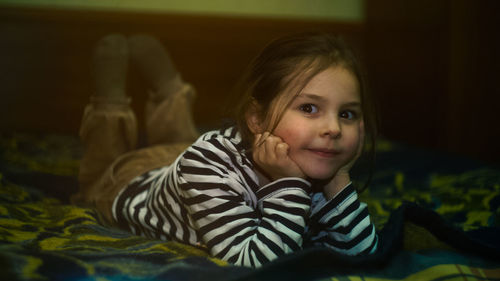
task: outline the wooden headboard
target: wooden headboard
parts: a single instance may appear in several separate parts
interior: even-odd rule
[[[170,14],[61,10],[23,9],[1,9],[0,14],[0,30],[2,38],[2,73],[0,80],[2,98],[0,116],[0,127],[1,131],[10,130],[55,132],[76,134],[83,108],[92,92],[90,66],[92,49],[96,41],[107,34],[118,32],[127,35],[138,33],[147,33],[157,37],[168,49],[184,79],[194,85],[198,92],[194,113],[197,124],[203,127],[217,126],[225,110],[227,99],[247,64],[270,40],[288,33],[314,29],[340,33],[352,44],[361,47],[362,25],[332,22],[223,17]],[[140,120],[146,95],[142,82],[132,68],[129,73],[128,90],[133,99],[133,106]]]

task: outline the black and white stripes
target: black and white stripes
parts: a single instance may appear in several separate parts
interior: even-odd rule
[[[119,194],[113,205],[113,211],[115,218],[120,225],[136,234],[162,239],[179,241],[193,245],[206,246],[212,255],[235,264],[256,267],[285,254],[302,249],[306,229],[310,230],[311,243],[324,245],[342,253],[352,255],[364,252],[373,252],[376,247],[376,234],[364,204],[359,202],[355,191],[350,184],[331,201],[327,202],[321,194],[310,194],[311,184],[299,178],[284,178],[260,187],[251,163],[238,146],[241,140],[238,132],[233,128],[205,133],[170,166],[154,170],[137,178]]]
[[[377,239],[374,226],[371,224],[366,204],[359,201],[355,190],[351,183],[331,200],[327,202],[323,196],[318,193],[313,195],[312,213],[309,222],[308,229],[312,244],[317,245],[324,245],[338,252],[350,255],[361,253],[373,253],[376,249],[377,243]]]

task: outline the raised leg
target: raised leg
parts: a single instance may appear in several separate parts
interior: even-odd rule
[[[136,35],[129,38],[129,46],[132,61],[142,74],[149,86],[149,98],[146,104],[145,114],[147,138],[150,145],[155,144],[193,141],[197,138],[199,134],[195,127],[192,114],[192,104],[195,97],[195,92],[193,87],[183,81],[180,74],[176,69],[167,51],[157,39],[147,35]]]
[[[137,141],[137,123],[136,118],[129,105],[131,99],[126,96],[126,76],[129,56],[127,39],[123,35],[113,34],[102,38],[96,45],[93,56],[93,66],[95,93],[91,98],[90,102],[85,108],[80,129],[80,135],[84,148],[84,154],[80,164],[79,179],[80,188],[78,193],[72,197],[72,202],[83,204],[87,203],[91,204],[99,194],[99,190],[93,190],[94,183],[97,182],[114,160],[128,151],[135,149]]]

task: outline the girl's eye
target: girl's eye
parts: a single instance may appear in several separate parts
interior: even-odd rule
[[[356,119],[357,115],[355,112],[351,111],[344,111],[340,113],[340,117],[346,119],[351,120]]]
[[[310,104],[304,104],[300,106],[299,109],[304,112],[309,114],[313,114],[318,112],[318,107],[316,105]]]

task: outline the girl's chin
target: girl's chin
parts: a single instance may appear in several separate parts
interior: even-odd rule
[[[322,191],[322,188],[332,180],[336,173],[336,169],[335,171],[330,170],[323,173],[318,173],[317,169],[316,171],[309,173],[305,172],[307,176],[307,179],[312,183],[314,192],[315,191]],[[315,190],[315,188],[319,188],[321,190]]]
[[[329,169],[329,170],[322,172],[317,170],[309,171],[304,171],[304,172],[310,179],[320,181],[331,180],[335,174],[336,172],[336,170]]]
[[[296,161],[300,169],[306,174],[308,178],[316,180],[324,180],[331,179],[337,172],[341,165],[340,161],[333,162],[331,161],[316,161],[313,159],[305,158],[307,159],[299,159],[303,161]]]
[[[324,187],[332,180],[332,177],[324,179],[318,179],[308,178],[312,185],[312,188],[313,192],[323,192]]]

